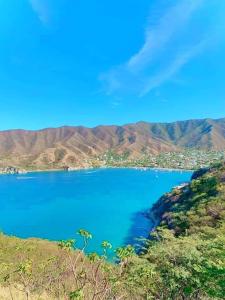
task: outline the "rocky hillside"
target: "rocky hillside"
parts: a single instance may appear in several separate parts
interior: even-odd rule
[[[211,167],[198,170],[193,173],[191,182],[182,184],[176,187],[170,192],[164,195],[156,202],[151,210],[151,213],[155,219],[159,220],[161,226],[168,228],[174,231],[176,236],[179,236],[185,234],[193,234],[193,232],[198,232],[202,230],[207,226],[212,227],[217,227],[217,225],[224,223],[225,219],[225,162],[217,163]]]
[[[80,126],[76,127],[70,127],[50,128],[36,131],[18,130],[10,130],[0,132],[0,166],[11,165],[40,167],[52,165],[58,167],[64,165],[85,166],[85,161],[92,157],[100,155],[111,149],[120,154],[128,150],[130,157],[137,157],[143,153],[158,154],[162,152],[177,151],[188,148],[198,148],[204,150],[225,150],[225,119],[211,120],[213,119],[204,119],[202,120],[192,120],[169,123],[153,123],[141,122],[120,126],[100,126],[93,128],[88,128]]]

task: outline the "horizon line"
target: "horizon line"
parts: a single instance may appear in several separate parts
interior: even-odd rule
[[[66,125],[47,127],[36,129],[30,129],[16,128],[0,130],[0,132],[18,131],[22,131],[35,132],[49,130],[64,128],[80,128],[78,127],[89,129],[94,129],[100,127],[121,127],[138,124],[138,123],[157,124],[171,124],[183,122],[192,121],[197,121],[212,120],[214,121],[225,120],[225,115],[224,117],[218,118],[193,118],[189,119],[172,121],[168,122],[164,122],[158,121],[160,122],[154,121],[155,122],[141,120],[139,121],[126,123],[120,124],[122,125],[116,124],[100,124],[95,126],[75,125]]]

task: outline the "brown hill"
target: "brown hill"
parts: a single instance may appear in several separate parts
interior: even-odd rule
[[[176,151],[188,148],[196,148],[206,150],[225,150],[225,118],[216,120],[208,119],[182,121],[170,123],[153,123],[141,122],[120,126],[98,126],[94,128],[88,128],[80,126],[76,127],[72,127],[66,126],[58,128],[50,128],[36,131],[20,130],[0,131],[0,164],[3,166],[11,164],[22,166],[33,166],[37,168],[41,168],[52,165],[59,166],[65,165],[85,166],[86,159],[102,154],[109,150],[119,153],[129,150],[130,156],[135,158],[145,152],[153,154],[157,154],[161,152]]]

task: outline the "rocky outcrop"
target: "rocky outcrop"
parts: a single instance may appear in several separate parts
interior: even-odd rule
[[[26,170],[21,169],[13,166],[8,166],[4,168],[0,168],[0,174],[22,174],[26,173]]]

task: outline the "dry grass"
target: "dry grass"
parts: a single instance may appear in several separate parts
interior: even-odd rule
[[[1,287],[0,290],[0,300],[26,300],[24,293],[15,288],[12,288],[11,291],[6,287]],[[29,299],[32,300],[54,300],[57,298],[53,298],[48,295],[45,293],[40,296],[38,295],[31,295]]]
[[[77,299],[94,300],[113,299],[114,295],[120,294],[119,284],[115,290],[111,280],[117,272],[115,266],[105,261],[105,259],[97,256],[91,258],[84,255],[82,251],[78,250],[75,251],[69,248],[60,247],[55,243],[44,240],[34,239],[29,239],[25,240],[0,234],[0,299],[4,299],[16,300],[25,299],[34,300],[38,299],[42,300],[59,299]],[[71,293],[82,293],[76,298],[70,298]],[[13,297],[9,296],[11,288]],[[122,288],[121,293],[125,294]],[[27,298],[27,294],[31,295]],[[19,286],[19,289],[14,289]]]

